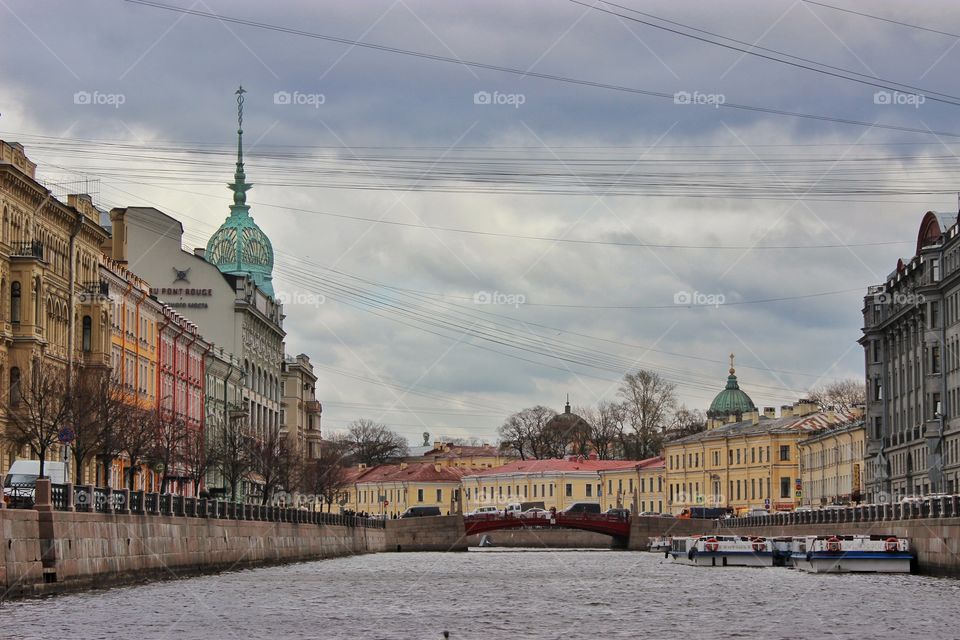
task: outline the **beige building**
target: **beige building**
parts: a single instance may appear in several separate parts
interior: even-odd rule
[[[686,508],[695,506],[726,507],[740,513],[756,508],[778,511],[792,510],[801,503],[803,481],[800,474],[800,441],[819,431],[848,423],[859,418],[860,413],[820,412],[817,406],[808,400],[799,400],[794,405],[782,405],[779,418],[773,407],[766,407],[761,414],[747,395],[739,387],[734,368],[731,364],[727,385],[715,399],[707,413],[710,420],[706,431],[665,443],[663,451],[665,461],[666,503],[671,513],[678,514]]]
[[[864,486],[864,461],[866,434],[863,420],[823,430],[799,442],[802,488],[801,504],[815,507],[830,504],[847,504],[860,501]]]
[[[307,458],[315,459],[320,456],[322,404],[316,399],[316,384],[317,378],[308,355],[300,354],[294,358],[286,355],[281,370],[282,390],[281,433],[289,438],[299,452]]]
[[[471,445],[463,445],[447,442],[435,441],[432,449],[414,458],[410,458],[408,462],[428,462],[470,470],[495,468],[516,460],[518,456],[494,446],[485,444],[477,446]]]
[[[346,509],[391,517],[398,516],[411,506],[437,506],[443,515],[454,513],[459,509],[461,482],[464,470],[456,467],[425,463],[401,463],[397,465],[379,465],[372,467],[362,465],[348,472],[348,481],[343,490],[342,506]]]
[[[98,279],[100,246],[108,236],[99,223],[100,214],[87,195],[68,195],[66,204],[36,179],[36,164],[28,159],[21,145],[0,140],[0,271],[0,388],[13,403],[31,379],[31,372],[40,366],[69,369],[82,363],[79,294]],[[19,450],[4,442],[0,447],[0,473],[4,473],[16,457],[33,457],[28,449]],[[46,455],[51,460],[62,459],[61,447],[55,447]],[[0,421],[0,433],[6,426]]]

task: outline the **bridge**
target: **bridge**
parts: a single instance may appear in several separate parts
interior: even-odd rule
[[[469,536],[498,530],[524,528],[559,528],[584,530],[608,535],[625,542],[629,538],[631,527],[631,518],[605,514],[577,513],[573,514],[557,513],[547,517],[537,516],[487,514],[464,517],[465,534]]]

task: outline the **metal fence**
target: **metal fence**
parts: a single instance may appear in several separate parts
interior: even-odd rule
[[[382,529],[386,527],[385,520],[335,513],[329,513],[285,506],[257,505],[169,494],[111,489],[100,487],[53,484],[51,488],[51,500],[54,510],[67,511],[72,503],[73,509],[80,512],[127,514],[150,516],[170,516],[328,525]]]
[[[760,527],[859,522],[882,522],[930,518],[960,517],[960,496],[945,496],[925,500],[893,503],[878,505],[868,505],[822,508],[818,509],[776,513],[765,515],[740,517],[718,520],[719,527]]]

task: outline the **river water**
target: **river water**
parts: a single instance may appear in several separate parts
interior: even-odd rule
[[[707,568],[675,565],[658,554],[618,551],[484,549],[461,553],[378,554],[235,572],[0,604],[0,639],[216,640],[223,639],[289,640],[339,638],[416,640],[441,638],[445,630],[453,640],[482,639],[637,638],[694,640],[719,638],[810,639],[960,639],[960,581],[919,576],[871,575],[816,575],[780,568]]]

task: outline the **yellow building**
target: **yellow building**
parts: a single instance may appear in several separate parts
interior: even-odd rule
[[[7,399],[12,389],[18,391],[32,379],[31,372],[38,366],[67,370],[82,363],[78,299],[86,284],[97,281],[101,245],[108,234],[99,224],[100,213],[87,195],[68,195],[66,204],[36,179],[36,164],[28,159],[21,145],[0,140],[0,271],[0,388]],[[33,457],[27,448],[19,450],[5,443],[0,446],[0,473],[4,473],[15,458]],[[58,446],[47,453],[49,459],[63,459]]]
[[[863,421],[857,421],[826,429],[799,442],[802,486],[801,504],[815,506],[831,504],[846,504],[859,501],[863,490],[864,455],[866,435]]]
[[[432,449],[415,458],[411,458],[409,462],[427,462],[471,470],[491,468],[495,468],[516,460],[517,456],[490,445],[475,446],[435,441]]]
[[[347,483],[343,490],[343,508],[373,514],[383,514],[389,517],[400,515],[409,507],[420,506],[437,506],[443,515],[457,512],[460,498],[461,479],[464,471],[456,467],[427,463],[402,463],[398,465],[380,465],[373,467],[362,465],[348,472]]]
[[[800,504],[802,493],[799,442],[816,432],[852,421],[858,417],[856,413],[819,412],[816,405],[806,400],[781,407],[781,415],[778,419],[773,408],[764,408],[762,415],[747,395],[739,387],[731,357],[731,366],[726,387],[715,399],[707,413],[709,420],[706,431],[665,443],[663,451],[665,462],[665,499],[670,512],[678,515],[685,507],[698,506],[730,507],[740,514],[752,508],[764,508],[777,511],[791,510]]]
[[[652,512],[661,513],[664,506],[664,460],[661,456],[637,462],[632,462],[630,467],[599,470],[600,482],[604,490],[601,502],[602,509],[617,508],[626,508],[637,513]]]
[[[546,509],[555,508],[559,510],[575,502],[592,502],[604,504],[605,487],[601,480],[601,472],[624,471],[623,476],[617,478],[613,485],[616,490],[620,485],[619,480],[625,480],[624,491],[628,490],[630,479],[636,483],[635,468],[639,461],[612,461],[570,456],[565,460],[554,459],[517,461],[498,467],[470,473],[464,476],[462,481],[465,511],[472,511],[478,507],[493,505],[503,510],[508,504],[519,502],[543,502]]]

